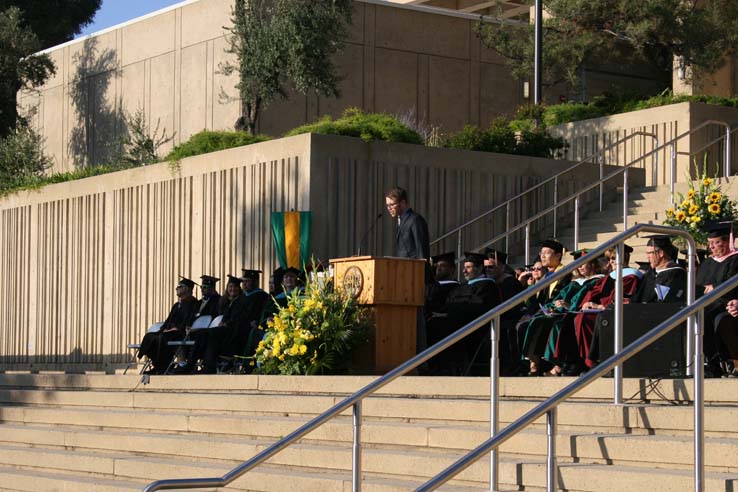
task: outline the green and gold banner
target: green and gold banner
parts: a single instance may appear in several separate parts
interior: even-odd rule
[[[312,213],[308,211],[302,212],[271,212],[271,224],[275,247],[279,264],[283,268],[295,267],[301,270],[310,262],[310,237],[312,217]]]

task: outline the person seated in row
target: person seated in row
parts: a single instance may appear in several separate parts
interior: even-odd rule
[[[576,311],[587,291],[604,276],[599,270],[599,261],[597,257],[593,257],[576,270],[577,276],[557,293],[547,304],[541,304],[541,312],[535,316],[527,325],[522,347],[522,355],[529,360],[529,375],[559,375],[563,373],[570,374],[574,369],[564,368],[564,362],[570,362],[562,358],[557,358],[555,353],[559,337],[563,330],[565,337],[574,338],[573,327],[573,315],[569,311]],[[571,253],[575,260],[587,254],[587,250],[578,250]]]
[[[625,304],[659,303],[686,303],[687,283],[687,271],[676,263],[678,249],[672,244],[669,236],[659,235],[649,236],[646,248],[646,253],[650,267],[643,275],[632,297],[623,299]],[[599,342],[600,336],[597,326],[593,333],[588,351],[580,345],[580,352],[588,352],[585,361],[588,367],[594,367],[599,361]],[[627,280],[624,271],[624,282]]]
[[[168,346],[168,342],[182,340],[186,336],[186,331],[192,324],[197,314],[200,303],[193,295],[195,282],[185,277],[180,277],[176,290],[177,302],[175,302],[161,328],[158,332],[147,333],[142,340],[137,356],[139,360],[146,355],[152,363],[152,367],[146,373],[153,374],[163,374],[166,370],[174,355],[174,349]]]
[[[616,252],[613,247],[605,251],[604,256],[607,260],[607,270],[609,274],[592,287],[585,296],[580,307],[582,312],[576,315],[574,320],[576,344],[576,349],[569,347],[568,352],[564,357],[577,360],[577,365],[584,372],[594,365],[589,356],[593,339],[598,311],[604,310],[614,302],[615,296],[616,264]],[[639,270],[629,266],[630,256],[634,249],[625,243],[623,250],[622,265],[623,295],[626,300],[633,296],[644,273]],[[564,350],[561,345],[558,350]]]
[[[447,295],[445,303],[439,307],[439,311],[430,314],[427,324],[428,345],[435,344],[456,330],[485,313],[499,304],[500,300],[500,293],[495,281],[484,274],[484,263],[485,255],[476,253],[466,252],[463,261],[463,270],[465,281],[459,285],[447,284],[453,287]],[[442,374],[458,374],[463,371],[463,367],[468,362],[470,355],[474,353],[481,340],[483,330],[479,330],[432,359],[429,363],[430,371]]]
[[[572,275],[568,273],[564,278],[554,282],[542,290],[536,295],[529,298],[519,311],[519,319],[515,326],[509,327],[507,335],[512,356],[516,362],[525,360],[524,342],[528,326],[531,320],[540,313],[540,306],[547,304],[559,294],[571,281]],[[562,260],[564,249],[563,244],[551,238],[540,243],[540,249],[538,258],[543,273],[541,281],[559,271],[563,268]],[[532,368],[528,362],[527,372],[538,374],[538,367]]]
[[[484,261],[485,276],[494,279],[500,292],[501,301],[503,302],[513,297],[523,291],[525,287],[518,281],[512,269],[507,264],[507,254],[490,248],[486,248],[486,253],[487,257]]]
[[[710,256],[701,262],[696,274],[696,289],[695,293],[697,298],[707,294],[724,282],[738,273],[738,250],[734,249],[731,242],[732,222],[707,224],[708,236],[708,245]],[[703,347],[706,369],[705,374],[709,377],[716,377],[723,374],[722,365],[732,361],[733,357],[727,357],[728,353],[724,339],[730,339],[734,324],[732,318],[726,311],[729,300],[738,298],[738,289],[735,289],[714,302],[705,309],[705,325],[703,331]],[[735,369],[729,368],[729,373]]]
[[[449,252],[431,257],[431,268],[433,281],[429,283],[425,286],[425,302],[424,311],[426,318],[426,324],[433,317],[446,312],[446,303],[449,293],[461,284],[455,279],[456,273],[456,261],[455,252]]]

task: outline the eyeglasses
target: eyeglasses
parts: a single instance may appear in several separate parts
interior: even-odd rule
[[[542,271],[546,268],[544,267],[533,267],[532,270],[535,271]]]
[[[390,203],[387,203],[386,205],[387,209],[391,209],[396,208],[399,204],[399,202],[394,202]]]

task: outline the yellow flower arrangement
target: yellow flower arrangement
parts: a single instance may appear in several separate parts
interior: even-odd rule
[[[344,373],[349,371],[352,358],[350,354],[353,349],[368,341],[369,318],[355,301],[347,295],[333,289],[332,281],[324,282],[309,280],[303,292],[294,291],[287,299],[287,305],[279,310],[265,325],[263,338],[257,347],[254,359],[257,373],[290,375],[299,374]]]
[[[719,221],[732,220],[735,216],[738,205],[727,197],[715,180],[705,174],[706,165],[703,169],[701,178],[695,183],[691,183],[686,195],[678,194],[677,206],[666,208],[664,224],[680,228],[689,232],[698,244],[707,244],[707,234],[704,228],[710,224]]]

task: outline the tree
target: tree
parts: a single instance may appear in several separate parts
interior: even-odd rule
[[[23,89],[34,89],[43,84],[47,78],[55,73],[55,68],[49,56],[45,54],[34,54],[41,50],[69,40],[90,22],[101,4],[101,0],[0,0],[0,80],[0,137],[10,134],[16,126],[18,115],[16,103],[17,92]]]
[[[685,67],[708,73],[720,67],[738,39],[738,3],[734,0],[712,0],[708,1],[688,0],[545,0],[544,7],[550,16],[544,19],[543,56],[543,79],[545,86],[565,82],[575,87],[581,67],[599,63],[603,60],[646,60],[660,71],[665,86],[670,86],[672,66],[675,59]],[[499,23],[481,22],[478,31],[485,45],[505,56],[515,75],[521,78],[528,78],[532,75],[533,53],[533,27],[526,23]]]
[[[236,63],[224,63],[219,66],[221,73],[228,75],[237,72],[240,77],[236,86],[241,106],[240,116],[236,124],[236,129],[244,129],[254,135],[260,112],[277,98],[286,98],[288,84],[301,93],[312,91],[327,96],[339,95],[338,84],[341,79],[331,58],[343,48],[348,26],[351,22],[352,0],[236,0],[232,12],[228,52],[236,57]],[[230,99],[223,91],[222,98]]]

